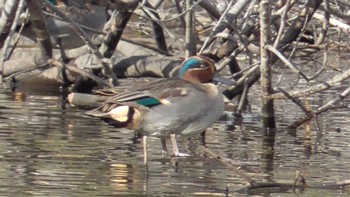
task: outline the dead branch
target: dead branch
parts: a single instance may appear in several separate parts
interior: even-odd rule
[[[16,11],[18,7],[19,3],[19,0],[15,0],[11,1],[6,1],[2,12],[1,14],[0,23],[0,33],[1,31],[0,38],[0,48],[2,48],[5,41],[10,31],[11,26],[15,17]]]
[[[50,35],[47,30],[46,24],[44,21],[44,15],[43,15],[40,2],[35,0],[27,0],[28,9],[30,14],[30,20],[33,25],[33,31],[34,31],[36,35],[36,39],[38,43],[40,51],[41,51],[43,58],[47,59],[52,57],[52,46],[50,38]]]
[[[324,105],[319,107],[316,111],[312,113],[308,113],[308,115],[306,116],[301,117],[290,125],[288,127],[291,129],[295,129],[300,126],[300,125],[313,118],[320,114],[332,109],[334,109],[338,103],[345,99],[345,98],[349,96],[350,92],[350,88],[345,89],[342,93],[337,96],[339,97],[330,101]]]
[[[109,30],[107,35],[105,36],[102,44],[99,50],[103,55],[104,58],[108,58],[112,57],[124,30],[126,25],[137,6],[139,1],[137,0],[132,0],[134,1],[126,2],[127,3],[120,2],[118,3],[122,3],[122,5],[118,4],[117,5],[113,5],[113,8],[118,12],[113,14],[112,17],[112,24]],[[108,67],[108,72],[110,72],[111,73],[106,73],[110,76],[115,73],[113,73]],[[106,69],[107,64],[104,68],[106,71]],[[102,59],[102,54],[101,57]]]
[[[0,84],[4,83],[3,82],[3,78],[4,62],[6,60],[8,60],[11,55],[13,51],[12,49],[8,54],[8,49],[18,23],[18,21],[22,12],[22,10],[24,6],[24,0],[20,0],[13,23],[12,24],[10,31],[7,37],[3,46],[1,54],[0,67]],[[13,49],[15,48],[14,46]]]
[[[302,90],[297,90],[289,91],[288,94],[293,97],[305,97],[328,89],[347,79],[350,77],[350,69],[349,69],[340,74],[339,74],[328,80],[309,87]],[[272,99],[284,99],[287,97],[282,93],[276,93],[269,96]]]
[[[44,5],[46,6],[56,14],[59,16],[69,24],[70,26],[81,38],[89,47],[93,52],[101,61],[104,69],[107,75],[108,76],[112,79],[112,83],[115,85],[119,84],[118,83],[118,81],[115,75],[111,69],[110,64],[109,66],[108,61],[104,61],[104,57],[99,51],[97,48],[82,29],[82,28],[75,23],[72,19],[68,17],[60,10],[54,6],[49,2],[47,0],[43,0]]]
[[[262,92],[262,96],[261,100],[262,104],[263,128],[275,128],[276,126],[274,112],[274,101],[267,97],[272,93],[272,76],[270,60],[271,57],[267,46],[269,45],[271,37],[271,31],[270,27],[271,17],[271,9],[269,0],[261,0],[260,3],[260,11],[259,9],[260,17],[260,57],[261,61],[260,68],[261,78],[260,80]]]
[[[67,70],[78,74],[83,77],[87,77],[92,79],[98,83],[104,86],[109,86],[109,84],[107,82],[100,78],[83,70],[76,67],[77,66],[69,65],[65,65],[60,62],[56,60],[48,60],[48,63],[54,66],[56,66],[62,69],[67,69]]]

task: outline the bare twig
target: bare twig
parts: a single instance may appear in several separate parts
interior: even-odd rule
[[[50,39],[50,35],[47,30],[46,24],[44,20],[44,16],[42,12],[41,5],[39,1],[31,0],[27,0],[27,4],[30,15],[30,20],[33,25],[33,30],[35,33],[37,42],[40,49],[42,55],[44,59],[48,59],[52,57],[52,44]]]
[[[6,1],[3,8],[1,15],[0,22],[0,33],[1,31],[0,38],[0,48],[2,48],[5,41],[9,33],[13,21],[15,17],[16,11],[18,7],[19,3],[19,0],[15,0],[11,1]]]
[[[42,1],[46,7],[47,7],[59,16],[70,25],[70,26],[81,38],[89,47],[93,52],[96,56],[96,57],[100,59],[104,69],[106,73],[112,80],[113,85],[115,85],[119,84],[117,78],[112,70],[110,65],[110,61],[104,59],[104,56],[100,53],[98,49],[89,38],[87,34],[83,31],[81,27],[75,23],[72,19],[68,18],[65,14],[53,5],[47,0],[42,0]]]
[[[286,24],[286,18],[289,8],[291,0],[287,0],[284,6],[283,11],[281,18],[281,23],[276,37],[275,41],[273,45],[274,48],[278,48],[279,42],[282,36],[284,28]]]
[[[296,90],[288,92],[289,95],[293,97],[298,97],[309,96],[309,95],[317,93],[330,88],[338,83],[343,81],[349,78],[350,76],[350,69],[347,70],[340,74],[335,76],[332,78],[326,81],[309,87],[302,90]],[[282,93],[276,93],[269,96],[272,99],[283,99],[287,97]]]
[[[159,50],[163,51],[163,53],[168,54],[168,51],[166,41],[163,30],[165,27],[163,24],[162,26],[160,22],[158,22],[152,21],[153,31],[154,39]],[[160,19],[160,18],[157,12],[154,12],[148,9],[142,9],[147,16],[153,19]],[[152,6],[147,0],[144,4],[145,7],[152,7]]]
[[[284,56],[284,55],[280,53],[277,49],[270,45],[266,45],[267,49],[274,53],[276,56],[280,58],[280,60],[281,60],[294,72],[298,74],[307,81],[309,81],[308,77],[299,69],[295,66],[285,57]]]
[[[174,17],[173,17],[166,19],[158,20],[156,19],[152,19],[141,15],[137,15],[139,16],[147,19],[150,20],[157,22],[166,22],[174,20],[176,20],[180,17],[184,16],[186,13],[191,11],[202,1],[204,0],[199,0],[192,4],[192,6],[188,9],[187,9],[181,13],[177,15]],[[143,9],[149,9],[152,11],[158,12],[155,10],[151,10],[153,9],[148,8],[142,4],[140,4],[140,7]],[[136,15],[138,14],[136,13],[135,13]]]
[[[281,88],[279,88],[279,91],[283,93],[286,97],[295,103],[307,116],[312,116],[312,112],[303,105],[302,101],[297,98],[293,97],[292,96],[288,94],[289,93]]]
[[[9,44],[10,46],[11,41],[18,23],[19,18],[23,8],[24,2],[24,0],[20,0],[20,1],[18,4],[18,5],[15,17],[13,22],[9,33],[6,39],[3,47],[2,47],[0,63],[0,84],[4,83],[3,82],[3,76],[2,72],[4,69],[4,61],[6,61],[8,59],[9,55],[7,55]]]
[[[196,44],[196,42],[194,34],[193,19],[194,16],[192,11],[190,11],[186,13],[185,22],[186,20],[186,26],[185,31],[186,29],[185,37],[186,49],[185,54],[185,58],[187,58],[196,54],[195,48]],[[188,9],[190,8],[192,4],[192,0],[186,0],[186,9]]]
[[[320,107],[315,111],[311,114],[313,116],[307,115],[309,116],[304,116],[300,118],[289,126],[289,128],[294,129],[298,127],[305,122],[318,115],[329,110],[334,108],[336,104],[337,104],[343,100],[350,95],[350,88],[345,89],[342,93],[337,96],[339,97],[330,101],[324,105]]]
[[[239,102],[237,109],[237,113],[240,114],[241,114],[244,104],[246,101],[248,93],[248,87],[247,78],[244,84],[244,88]]]
[[[56,60],[48,60],[48,63],[54,66],[61,67],[59,68],[64,68],[70,71],[78,74],[84,77],[88,77],[100,84],[105,86],[109,86],[109,84],[102,79],[96,76],[85,71],[74,66],[69,65],[65,65],[62,63]]]

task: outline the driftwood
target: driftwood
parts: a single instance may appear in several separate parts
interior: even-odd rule
[[[72,92],[74,93],[69,94],[67,100],[68,98],[69,103],[74,106],[78,106],[78,107],[91,109],[95,108],[99,106],[110,97],[106,96],[104,96],[88,94],[84,93],[76,93]]]

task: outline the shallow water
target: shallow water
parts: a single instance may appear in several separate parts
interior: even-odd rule
[[[142,140],[135,137],[132,131],[114,128],[97,119],[88,117],[83,114],[84,110],[73,108],[66,104],[57,90],[45,88],[45,93],[28,92],[14,95],[11,91],[0,89],[0,196],[132,196],[226,196],[248,195],[245,193],[235,193],[234,191],[245,186],[246,181],[234,171],[198,148],[200,144],[198,139],[181,139],[179,143],[180,151],[188,153],[192,156],[178,158],[162,157],[159,139],[149,139],[150,165],[148,175],[143,164]],[[285,127],[298,113],[292,104],[281,101],[277,108],[278,130],[274,137],[264,136],[260,126],[257,101],[251,100],[251,113],[246,113],[241,120],[229,114],[207,131],[206,144],[211,150],[234,161],[249,177],[259,182],[275,181],[285,183],[293,183],[296,171],[300,171],[309,185],[319,185],[326,182],[333,183],[350,179],[350,144],[350,116],[348,110],[339,110],[320,117],[319,122],[322,135],[317,135],[315,121],[311,122],[311,133],[307,136],[303,125],[294,136]],[[254,193],[264,196],[332,196],[336,195],[345,196],[350,195],[349,189],[342,190],[338,189],[330,190],[325,189],[283,190],[271,188]],[[315,103],[319,102],[316,98]]]

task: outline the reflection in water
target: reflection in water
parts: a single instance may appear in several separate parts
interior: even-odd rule
[[[275,129],[263,129],[262,140],[262,150],[260,160],[261,161],[260,165],[261,171],[265,173],[269,173],[273,172],[274,166],[274,147],[276,131]]]
[[[61,97],[53,95],[27,95],[19,97],[3,90],[0,97],[0,196],[8,195],[13,196],[31,195],[38,196],[64,196],[79,195],[100,196],[104,195],[117,196],[191,196],[195,195],[208,196],[220,195],[224,196],[227,188],[228,193],[245,185],[244,179],[235,174],[215,159],[197,152],[193,144],[200,143],[198,139],[192,139],[193,143],[187,143],[186,139],[179,140],[180,148],[191,155],[190,157],[176,158],[168,157],[162,158],[159,140],[150,138],[150,167],[147,175],[143,163],[142,146],[140,138],[135,138],[133,131],[114,128],[96,119],[85,116],[81,110],[68,107]],[[283,130],[264,132],[259,128],[260,121],[256,116],[249,114],[237,119],[229,115],[209,129],[206,135],[206,146],[222,155],[235,161],[252,178],[259,181],[292,181],[296,170],[301,171],[308,183],[319,183],[326,180],[333,181],[340,181],[346,179],[350,172],[347,164],[350,160],[348,143],[350,136],[348,124],[344,118],[345,113],[337,112],[337,116],[327,117],[327,121],[322,121],[323,137],[317,141],[317,134],[312,131],[307,139],[302,129],[292,136]],[[312,147],[318,142],[318,151],[305,153],[308,148]],[[333,124],[340,128],[341,132],[330,132]],[[318,191],[306,190],[305,195],[315,195]],[[283,191],[283,196],[295,196],[291,191]],[[322,191],[326,193],[334,194],[334,191]]]

